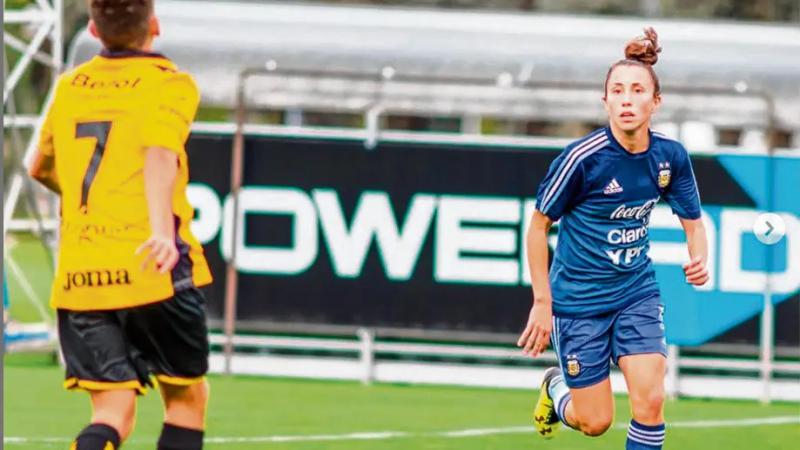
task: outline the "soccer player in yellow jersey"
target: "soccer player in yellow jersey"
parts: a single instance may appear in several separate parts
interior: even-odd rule
[[[93,412],[90,424],[80,432],[70,448],[78,450],[107,450],[119,448],[134,426],[137,394],[143,394],[155,376],[165,405],[164,425],[157,446],[159,450],[202,449],[208,389],[205,377],[208,366],[208,344],[204,298],[198,287],[211,283],[211,276],[201,247],[188,228],[194,212],[187,200],[188,164],[184,146],[200,99],[194,80],[161,54],[151,53],[152,40],[160,33],[151,0],[89,0],[91,33],[101,40],[105,49],[94,58],[60,77],[42,129],[37,153],[29,168],[30,175],[61,196],[61,221],[58,266],[50,303],[57,309],[60,344],[66,364],[65,388],[89,391]]]

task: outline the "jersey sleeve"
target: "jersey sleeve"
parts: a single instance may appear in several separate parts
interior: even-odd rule
[[[161,147],[180,154],[185,152],[184,145],[188,137],[199,103],[199,93],[195,83],[190,76],[184,73],[176,73],[164,82],[149,104],[142,129],[143,147]]]
[[[537,202],[536,209],[546,215],[553,221],[557,221],[577,203],[584,190],[584,168],[580,161],[574,157],[570,157],[571,153],[567,149],[552,162],[544,179],[540,184],[537,195]]]
[[[671,207],[673,213],[684,219],[697,219],[701,217],[699,193],[690,158],[686,149],[680,146],[676,156],[673,160],[673,168],[672,179],[664,197]]]

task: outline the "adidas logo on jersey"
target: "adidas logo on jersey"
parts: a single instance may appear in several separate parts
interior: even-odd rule
[[[613,178],[610,183],[606,186],[603,192],[603,193],[607,195],[619,193],[623,192],[623,187],[619,184],[615,178]]]

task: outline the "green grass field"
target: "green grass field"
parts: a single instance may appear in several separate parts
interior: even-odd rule
[[[5,243],[6,250],[4,269],[6,274],[10,299],[10,315],[17,322],[41,322],[50,319],[54,316],[53,312],[48,306],[51,285],[53,278],[53,267],[50,261],[51,257],[36,237],[25,233],[10,234]]]
[[[469,450],[490,449],[623,449],[629,415],[626,398],[619,396],[615,427],[601,438],[587,438],[576,432],[563,432],[556,440],[544,441],[535,434],[529,420],[536,392],[517,390],[483,389],[431,386],[386,385],[363,386],[356,383],[245,377],[210,376],[211,392],[206,449],[368,450],[445,449]],[[66,392],[61,386],[62,372],[49,355],[11,354],[4,359],[4,441],[7,449],[63,449],[88,420],[90,412],[87,394]],[[679,400],[667,404],[668,433],[665,448],[678,450],[737,449],[777,450],[794,448],[800,440],[800,404],[760,405],[754,402]],[[39,302],[46,303],[52,273],[41,245],[30,236],[21,236],[8,248]],[[161,426],[162,413],[158,394],[152,392],[140,400],[137,428],[123,449],[152,450]],[[42,321],[42,310],[23,291],[20,281],[11,276],[12,317],[21,322]],[[755,421],[761,424],[741,425],[737,421]],[[764,424],[770,418],[779,418],[776,424]]]
[[[245,377],[210,376],[211,396],[206,449],[328,449],[332,450],[447,449],[469,450],[488,449],[623,449],[629,415],[625,397],[619,397],[615,427],[602,437],[589,439],[575,432],[562,432],[557,439],[546,442],[533,433],[528,421],[536,393],[522,390],[480,389],[433,386],[383,385],[363,386],[356,383]],[[87,422],[90,412],[87,396],[82,393],[67,392],[61,388],[62,371],[47,358],[10,355],[5,363],[5,449],[65,449],[69,441]],[[777,404],[763,406],[753,402],[680,400],[667,404],[668,431],[665,449],[791,449],[800,441],[800,404]],[[123,449],[152,449],[160,428],[161,408],[158,395],[152,392],[140,400],[137,428]],[[794,422],[786,424],[737,425],[735,421],[777,417]],[[701,422],[711,420],[720,422],[708,425]]]

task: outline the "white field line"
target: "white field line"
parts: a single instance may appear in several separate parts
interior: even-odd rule
[[[339,441],[346,440],[385,440],[401,438],[423,437],[446,438],[459,438],[503,434],[535,433],[532,425],[496,428],[481,428],[419,433],[396,431],[362,432],[341,434],[305,435],[274,435],[243,437],[209,437],[205,439],[205,443],[224,444],[278,442]],[[667,423],[667,429],[682,428],[718,428],[757,425],[800,424],[800,415],[744,419],[732,419],[689,421],[680,421]],[[52,437],[37,437],[33,438],[19,437],[4,437],[4,443],[24,445],[38,443],[69,443],[72,438]],[[617,423],[615,429],[627,429],[628,423]],[[137,438],[133,442],[152,442],[156,439]]]

